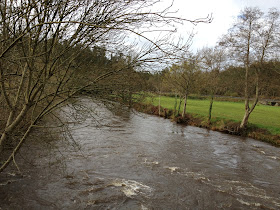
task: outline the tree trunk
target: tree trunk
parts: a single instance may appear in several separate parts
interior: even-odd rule
[[[16,154],[19,150],[26,139],[31,131],[31,130],[33,126],[34,125],[30,125],[27,130],[24,134],[22,138],[21,138],[19,142],[9,157],[1,166],[0,169],[0,173],[7,167],[12,160],[14,160]]]
[[[258,102],[259,98],[259,75],[257,74],[256,91],[255,96],[255,100],[253,104],[250,109],[248,90],[248,68],[246,68],[246,78],[245,95],[245,111],[243,119],[239,127],[242,129],[246,128],[246,127],[248,123],[249,117],[252,112],[256,106]]]
[[[3,150],[3,146],[9,135],[10,135],[23,119],[26,115],[30,107],[29,105],[24,105],[24,106],[21,111],[15,119],[10,121],[10,124],[6,126],[0,138],[0,154]],[[12,113],[11,115],[13,115]]]
[[[187,100],[188,94],[186,94],[185,97],[183,110],[182,115],[183,118],[185,118],[186,110]]]
[[[242,129],[246,128],[246,126],[247,126],[250,114],[251,113],[250,110],[245,110],[245,113],[242,121],[240,125],[241,130]]]
[[[178,117],[180,115],[180,111],[182,100],[181,96],[180,99],[178,110],[177,115]]]
[[[161,111],[161,96],[159,92],[159,103],[158,107],[159,113],[158,113],[160,117]]]
[[[177,103],[177,93],[175,96],[174,110],[174,117],[176,117]]]
[[[211,123],[212,109],[214,97],[212,93],[210,100],[209,110],[208,119],[208,127]]]
[[[132,91],[129,91],[129,108],[132,108],[133,100],[133,98]]]

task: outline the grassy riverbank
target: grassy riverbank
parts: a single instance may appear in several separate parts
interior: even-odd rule
[[[189,120],[188,124],[192,124],[196,126],[207,127],[213,130],[227,131],[234,134],[243,116],[244,112],[244,103],[240,102],[218,101],[214,101],[212,113],[211,127],[207,123],[208,112],[209,106],[209,100],[192,99],[188,99],[187,108],[187,112]],[[242,135],[269,142],[275,145],[280,145],[280,107],[276,107],[261,105],[257,105],[257,106],[251,115],[249,121],[248,131],[242,134]],[[160,102],[162,109],[162,116],[167,114],[169,118],[175,118],[173,113],[175,102],[175,97],[160,96]],[[143,105],[146,106],[142,111],[153,114],[157,114],[159,113],[157,108],[159,103],[159,97],[147,97]],[[177,105],[177,110],[179,105],[179,99]],[[182,104],[181,109],[182,110]]]

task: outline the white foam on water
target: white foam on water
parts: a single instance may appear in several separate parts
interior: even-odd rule
[[[265,190],[257,187],[249,183],[236,180],[218,181],[218,183],[214,180],[211,181],[208,177],[203,174],[204,173],[198,172],[188,171],[188,169],[181,169],[178,167],[163,167],[171,170],[171,173],[176,172],[189,178],[192,178],[199,181],[217,188],[218,191],[221,192],[228,193],[232,195],[245,196],[247,196],[261,199],[265,201],[269,201],[275,205],[275,206],[280,207],[280,199],[278,198],[269,196]],[[262,205],[259,203],[250,203],[245,201],[238,198],[237,200],[241,203],[245,205],[250,206],[260,207]]]
[[[171,172],[172,173],[180,169],[179,167],[163,167],[169,169]]]
[[[94,200],[90,200],[87,202],[87,206],[91,206],[96,204],[96,201]]]
[[[176,173],[181,174],[187,177],[189,177],[202,182],[210,182],[209,178],[207,178],[204,174],[196,172],[188,171],[188,169],[182,169],[179,167],[173,167],[165,166],[167,167],[163,167],[170,170],[173,175],[173,172],[178,172]]]
[[[267,155],[268,158],[276,160],[280,160],[280,157],[269,155],[264,151],[260,149],[262,147],[258,147],[254,145],[255,149],[256,148],[255,152],[256,151],[264,155]]]
[[[250,183],[248,183],[240,181],[227,181],[227,183],[231,184],[232,192],[245,196],[243,195],[251,197],[260,198],[266,200],[271,200],[276,199],[267,195],[265,190],[263,189],[258,188]]]
[[[133,180],[117,179],[110,184],[117,187],[121,187],[121,191],[128,197],[130,197],[130,198],[139,194],[141,194],[145,196],[150,196],[153,190],[152,188],[139,182]]]
[[[226,181],[229,183],[233,184],[233,189],[237,191],[239,194],[247,196],[261,198],[266,200],[268,199],[272,199],[271,197],[267,196],[266,191],[262,189],[256,187],[250,183],[243,182],[239,181]]]
[[[157,161],[151,161],[153,162],[147,161],[147,158],[145,158],[144,161],[145,164],[150,165],[159,165],[159,162]]]
[[[280,158],[275,156],[267,156],[270,158],[276,160],[280,160]]]
[[[188,172],[184,172],[184,174],[185,176],[194,178],[196,180],[208,181],[209,182],[210,181],[207,177],[206,178],[204,174],[195,172],[191,172],[187,171]]]
[[[150,210],[142,204],[141,205],[141,210]]]
[[[273,201],[273,205],[274,204],[279,207],[280,207],[280,203],[279,203],[275,201]]]
[[[250,206],[260,207],[262,205],[259,203],[251,203],[244,201],[241,199],[237,199],[237,202],[238,200],[241,204],[245,205]]]
[[[273,204],[278,207],[280,207],[280,199],[277,197],[272,197],[268,195],[266,191],[255,186],[250,183],[248,183],[240,181],[228,181],[223,184],[226,186],[226,183],[229,183],[231,187],[231,189],[229,193],[234,194],[241,195],[242,197],[245,196],[262,199],[262,200],[271,202]],[[258,207],[262,204],[256,203],[249,203],[247,204],[253,205],[257,207]],[[240,203],[242,201],[245,202],[243,200],[237,199]],[[245,203],[242,204],[246,204],[246,201]]]

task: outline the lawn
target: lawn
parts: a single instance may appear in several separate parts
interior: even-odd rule
[[[280,134],[280,107],[267,106],[263,105],[257,105],[255,109],[250,116],[249,123],[256,125],[261,128],[267,129],[273,134]],[[237,121],[241,121],[243,117],[244,111],[244,103],[236,102],[218,101],[214,101],[212,112],[212,117],[213,119],[217,118],[221,118],[229,120]],[[187,113],[195,114],[204,117],[208,116],[209,100],[188,99],[187,106]],[[174,97],[161,96],[161,106],[170,109],[174,109],[175,99]],[[151,103],[154,105],[158,105],[159,101],[159,97],[149,97],[145,100],[149,103]],[[183,103],[180,110],[182,110]],[[179,99],[178,102],[179,105]]]

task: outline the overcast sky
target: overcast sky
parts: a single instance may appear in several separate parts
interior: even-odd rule
[[[195,50],[204,46],[214,46],[219,37],[223,34],[225,34],[232,24],[234,20],[241,10],[247,7],[259,7],[263,12],[267,12],[269,8],[275,7],[280,11],[280,0],[174,0],[174,9],[179,9],[179,15],[185,18],[192,19],[196,18],[205,17],[209,14],[212,14],[213,20],[211,24],[200,24],[194,28],[197,33],[193,41],[192,50],[197,51]],[[193,26],[191,25],[184,25],[180,31],[181,33],[185,33],[191,30]],[[170,0],[163,0],[167,3],[173,2]]]

